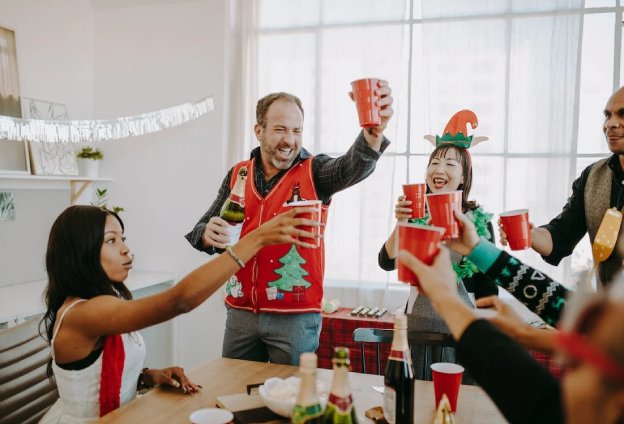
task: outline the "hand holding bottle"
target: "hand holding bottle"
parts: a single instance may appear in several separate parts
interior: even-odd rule
[[[230,224],[222,218],[218,216],[212,216],[206,225],[202,237],[203,246],[207,248],[211,246],[220,249],[224,249],[225,247],[230,241],[228,228]]]

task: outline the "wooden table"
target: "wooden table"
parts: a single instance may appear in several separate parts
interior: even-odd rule
[[[198,409],[215,406],[217,396],[230,394],[245,393],[247,384],[260,383],[271,377],[287,377],[297,374],[297,367],[292,366],[219,358],[187,373],[193,381],[203,386],[202,392],[194,395],[185,395],[179,392],[167,389],[157,388],[105,416],[96,422],[121,424],[130,423],[187,423],[191,412]],[[506,422],[490,399],[480,388],[473,386],[461,386],[458,403],[457,422],[464,424],[497,424]],[[374,375],[351,373],[350,380],[353,396],[359,416],[363,417],[366,409],[382,404],[383,395],[372,389],[371,386],[383,386],[383,377]],[[415,423],[433,423],[434,401],[433,386],[431,382],[417,381],[415,388]],[[318,369],[318,378],[330,382],[332,377],[332,370]],[[371,423],[368,419],[362,418],[361,423]]]

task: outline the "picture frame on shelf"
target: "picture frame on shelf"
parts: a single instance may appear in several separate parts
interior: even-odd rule
[[[34,175],[67,176],[78,175],[77,159],[72,144],[68,143],[59,143],[33,142],[29,142],[32,171]],[[64,104],[26,97],[22,97],[22,116],[26,119],[59,120],[64,120],[68,119],[67,109]]]
[[[26,97],[21,98],[22,117],[25,119],[61,120],[67,120],[68,118],[67,108],[64,104]]]
[[[0,115],[8,116],[18,118],[22,117],[21,103],[15,34],[14,30],[2,27],[0,27],[0,45],[4,46],[0,50],[0,73],[3,77],[0,81]],[[0,174],[31,174],[29,152],[27,143],[23,141],[7,140],[0,140]]]
[[[72,145],[68,143],[55,143],[29,142],[33,174],[36,175],[67,176],[78,175],[77,161],[74,150]]]
[[[0,175],[30,175],[31,173],[30,161],[28,143],[23,141],[7,140],[0,140]]]

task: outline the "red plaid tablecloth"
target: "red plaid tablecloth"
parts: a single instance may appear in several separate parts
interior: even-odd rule
[[[352,340],[353,331],[357,328],[363,327],[370,328],[393,328],[393,316],[389,313],[380,318],[357,317],[350,315],[352,308],[339,308],[339,310],[331,314],[322,313],[322,328],[319,346],[317,351],[318,359],[318,367],[332,369],[331,361],[334,347],[339,346],[349,347],[352,370],[356,372],[362,372],[361,353],[360,343]],[[376,349],[374,343],[365,343],[366,372],[370,374],[377,374],[376,363]],[[391,344],[381,344],[381,374],[384,370]]]

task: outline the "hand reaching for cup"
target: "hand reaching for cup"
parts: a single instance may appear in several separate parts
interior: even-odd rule
[[[450,239],[445,241],[446,247],[463,256],[469,255],[480,240],[480,238],[473,223],[466,215],[459,211],[455,210],[454,213],[460,228],[460,237],[456,239]]]
[[[453,269],[448,249],[441,247],[431,266],[427,265],[407,250],[400,250],[398,259],[402,262],[417,275],[420,285],[426,296],[430,298],[434,304],[436,300],[441,300],[446,297],[459,297],[457,290],[456,275]]]

